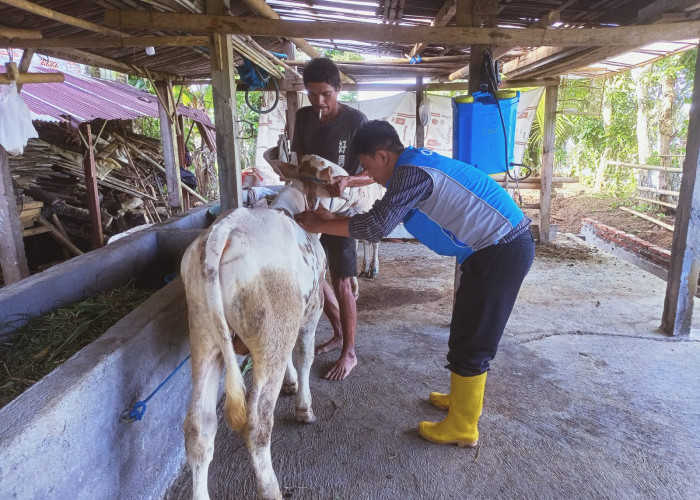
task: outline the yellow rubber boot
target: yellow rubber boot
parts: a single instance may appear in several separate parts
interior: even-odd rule
[[[449,409],[449,396],[451,395],[437,392],[431,392],[429,395],[429,400],[432,405],[439,409],[445,410]]]
[[[486,373],[477,376],[465,377],[452,373],[448,415],[440,422],[420,422],[418,428],[419,434],[426,440],[441,444],[456,444],[461,447],[473,447],[477,445],[479,436],[477,424],[483,405],[483,401],[486,378]]]

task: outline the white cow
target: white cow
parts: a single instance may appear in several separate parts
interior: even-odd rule
[[[208,499],[207,477],[214,450],[214,440],[217,428],[216,401],[220,376],[225,367],[225,418],[232,429],[242,432],[254,466],[259,499],[282,499],[271,461],[270,442],[275,404],[284,380],[285,391],[296,394],[296,419],[301,422],[314,422],[309,386],[309,372],[313,360],[315,330],[322,311],[323,299],[320,283],[325,270],[325,255],[317,235],[306,233],[291,217],[307,208],[315,208],[319,204],[332,211],[343,211],[353,204],[352,200],[335,198],[331,206],[325,186],[334,175],[343,175],[340,168],[318,157],[305,157],[299,167],[280,163],[275,167],[292,183],[281,191],[269,208],[242,208],[225,213],[190,245],[182,260],[181,273],[185,285],[189,317],[193,386],[189,410],[184,424],[187,458],[193,474],[193,497],[198,500]],[[246,402],[244,384],[234,353],[233,336],[248,347],[253,360],[252,384]],[[299,371],[298,376],[291,358],[293,348]],[[346,190],[345,196],[351,198],[353,194]]]

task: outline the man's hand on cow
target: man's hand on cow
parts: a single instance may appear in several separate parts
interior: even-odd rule
[[[324,219],[319,216],[318,211],[312,211],[308,210],[301,213],[295,215],[295,220],[303,229],[307,231],[316,233],[321,232],[321,226],[324,220]]]

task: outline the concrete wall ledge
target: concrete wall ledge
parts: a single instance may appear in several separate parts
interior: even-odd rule
[[[157,224],[146,230],[132,234],[113,244],[74,258],[13,284],[0,289],[0,338],[27,322],[27,318],[46,314],[56,309],[85,299],[100,291],[109,290],[125,284],[155,264],[161,264],[165,261],[178,262],[186,247],[207,224],[207,212],[209,204],[186,212],[163,223]]]
[[[179,278],[157,292],[139,307],[116,324],[97,340],[80,351],[0,411],[0,490],[3,498],[40,499],[87,499],[91,500],[123,498],[144,499],[161,497],[184,463],[184,440],[182,427],[191,389],[190,365],[189,361],[148,403],[146,413],[142,420],[129,423],[120,421],[121,414],[135,402],[146,398],[189,353],[186,305],[182,283]]]

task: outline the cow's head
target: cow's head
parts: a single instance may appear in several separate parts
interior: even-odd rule
[[[346,171],[337,165],[317,155],[308,155],[303,157],[299,165],[295,165],[271,158],[272,154],[269,149],[264,156],[283,181],[287,181],[291,187],[302,196],[291,193],[284,193],[287,199],[296,198],[295,205],[299,211],[312,210],[321,207],[333,213],[343,212],[358,203],[356,190],[347,187],[339,197],[331,197],[328,189],[335,177],[348,175]]]

